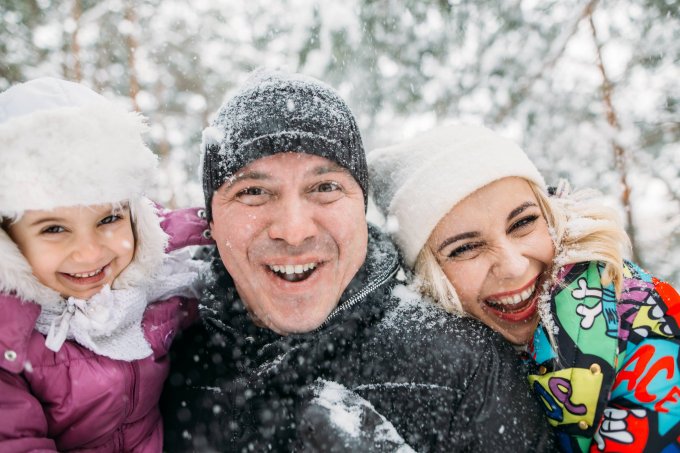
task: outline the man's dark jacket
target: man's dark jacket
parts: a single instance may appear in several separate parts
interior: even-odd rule
[[[365,400],[384,419],[390,423],[410,447],[419,452],[440,451],[552,451],[552,435],[537,402],[529,395],[527,381],[513,349],[499,336],[477,321],[449,315],[399,284],[395,276],[399,267],[396,249],[384,235],[369,225],[369,244],[366,262],[347,288],[338,306],[319,329],[305,334],[281,336],[252,324],[216,251],[211,251],[213,276],[203,301],[201,321],[182,334],[171,349],[172,368],[160,403],[165,423],[165,451],[266,451],[313,450],[306,437],[319,446],[319,436],[334,435],[334,419],[322,420],[301,423],[302,414],[321,413],[308,408],[315,403],[309,391],[320,382],[337,383]],[[369,441],[359,448],[378,451],[384,443]],[[326,450],[337,451],[337,439],[328,439]]]

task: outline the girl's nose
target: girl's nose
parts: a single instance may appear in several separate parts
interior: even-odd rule
[[[94,264],[99,262],[101,259],[103,247],[100,240],[94,234],[80,235],[73,244],[73,249],[72,256],[75,261],[81,263],[90,263]]]

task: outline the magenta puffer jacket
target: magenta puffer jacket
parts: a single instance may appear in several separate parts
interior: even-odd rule
[[[196,318],[196,302],[176,297],[149,305],[144,314],[142,324],[145,336],[153,351],[152,355],[144,359],[132,361],[119,361],[98,355],[72,341],[66,341],[57,353],[45,347],[45,337],[33,328],[41,309],[39,305],[23,301],[12,295],[0,294],[0,446],[0,452],[56,451],[121,452],[161,452],[163,434],[158,402],[169,367],[167,352],[176,332]],[[195,208],[164,213],[162,227],[170,236],[169,251],[180,247],[207,243],[206,235],[201,235],[204,229],[196,226],[206,224]]]

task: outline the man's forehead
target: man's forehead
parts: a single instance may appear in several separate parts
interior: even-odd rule
[[[297,152],[282,152],[271,156],[267,156],[256,160],[250,163],[238,171],[225,182],[225,185],[229,186],[233,185],[242,180],[266,180],[275,179],[288,174],[293,171],[304,176],[310,176],[321,175],[329,173],[343,173],[347,175],[352,176],[348,169],[329,159],[312,154]]]

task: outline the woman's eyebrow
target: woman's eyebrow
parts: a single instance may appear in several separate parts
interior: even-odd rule
[[[443,241],[438,248],[436,252],[439,252],[447,246],[455,242],[460,240],[474,238],[479,237],[479,232],[471,231],[473,232],[467,232],[456,235],[448,238]]]
[[[507,219],[508,221],[520,214],[525,210],[530,207],[537,207],[539,206],[535,203],[530,201],[527,201],[511,211],[508,216]]]

